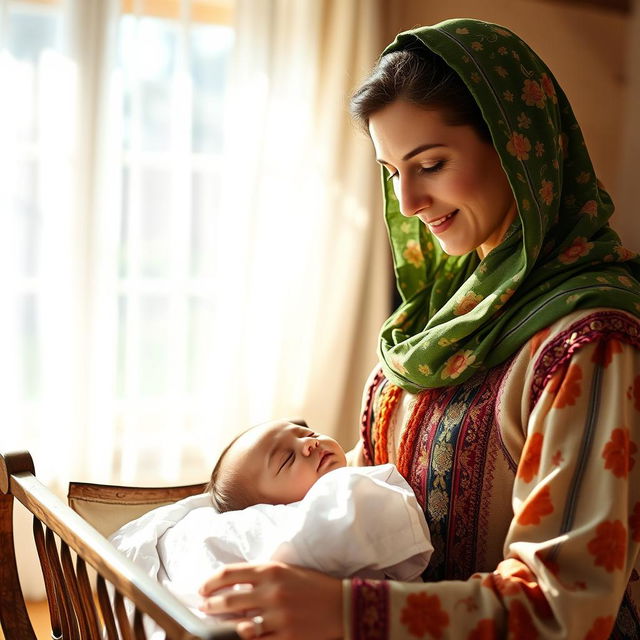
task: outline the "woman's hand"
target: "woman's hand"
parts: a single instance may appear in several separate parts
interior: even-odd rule
[[[262,565],[242,564],[231,564],[224,567],[203,584],[199,591],[205,600],[199,609],[208,614],[234,613],[242,616],[236,622],[236,630],[242,639],[256,638],[256,623],[252,620],[252,616],[261,616],[262,637],[278,640],[333,640],[343,637],[342,618],[342,584],[340,580],[315,571],[277,562],[271,562]],[[253,587],[246,590],[227,590],[217,594],[219,590],[232,587],[237,584],[247,584]]]

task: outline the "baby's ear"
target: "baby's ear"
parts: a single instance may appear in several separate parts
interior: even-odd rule
[[[308,425],[306,421],[302,418],[298,417],[291,417],[293,418],[288,418],[288,421],[294,424],[296,424],[304,427],[308,427]]]

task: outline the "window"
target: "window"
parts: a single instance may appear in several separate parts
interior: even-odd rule
[[[223,137],[224,97],[233,38],[232,0],[113,0],[115,38],[98,38],[84,46],[90,16],[87,7],[104,8],[105,0],[84,0],[80,3],[51,0],[11,0],[0,5],[0,78],[11,87],[0,102],[0,167],[7,179],[0,191],[0,209],[5,211],[1,245],[10,285],[8,300],[13,311],[4,318],[0,341],[9,357],[0,371],[12,398],[8,424],[18,425],[15,441],[19,446],[65,449],[82,438],[94,438],[93,447],[104,445],[104,467],[98,476],[134,480],[139,467],[161,453],[163,467],[156,476],[172,480],[181,464],[165,439],[195,424],[199,396],[207,395],[212,363],[207,361],[215,277],[212,245],[215,239]],[[92,435],[83,434],[88,423]]]

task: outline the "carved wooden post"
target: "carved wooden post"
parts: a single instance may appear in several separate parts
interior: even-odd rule
[[[11,474],[23,472],[35,475],[33,462],[29,453],[25,452],[0,454],[0,620],[6,640],[37,640],[28,615],[18,576],[13,535],[13,498],[10,479]]]

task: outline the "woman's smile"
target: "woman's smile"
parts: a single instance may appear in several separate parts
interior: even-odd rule
[[[475,250],[483,257],[500,243],[506,231],[517,215],[517,209],[511,188],[494,147],[480,137],[473,127],[466,125],[449,125],[439,110],[423,108],[415,104],[399,99],[370,116],[369,129],[379,163],[388,170],[402,214],[408,217],[417,216],[435,236],[448,255],[463,255]]]

